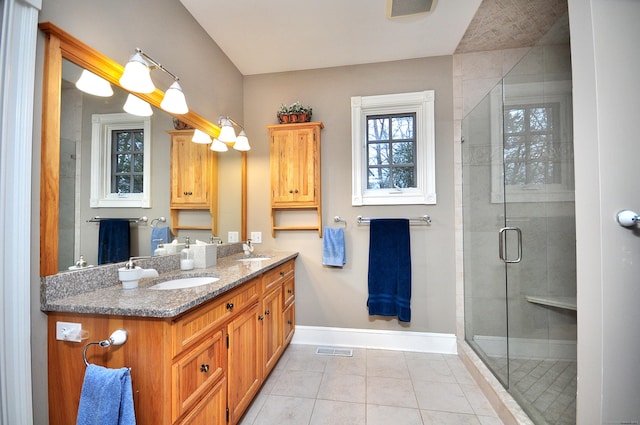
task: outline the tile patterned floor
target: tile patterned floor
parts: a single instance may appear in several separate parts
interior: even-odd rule
[[[432,424],[451,425],[498,425],[503,424],[459,358],[454,355],[446,355],[367,349],[353,349],[353,357],[328,356],[315,354],[317,347],[291,344],[287,349],[242,419],[239,425],[427,425]]]

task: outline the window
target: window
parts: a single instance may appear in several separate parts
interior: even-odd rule
[[[568,82],[535,83],[512,84],[507,86],[508,94],[503,101],[501,89],[497,88],[492,92],[491,109],[492,125],[491,136],[494,154],[492,158],[492,202],[504,202],[506,192],[508,202],[531,202],[570,201],[574,199],[571,106],[571,88]]]
[[[110,207],[127,207],[150,208],[150,119],[146,117],[136,117],[125,113],[120,114],[92,114],[92,145],[91,194],[90,204],[91,208]]]
[[[436,204],[435,182],[434,113],[434,91],[422,92],[360,97],[352,97],[352,166],[353,170],[352,205],[356,206],[369,205]]]

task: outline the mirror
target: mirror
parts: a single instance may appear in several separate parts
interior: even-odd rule
[[[164,95],[159,89],[149,95],[135,94],[151,104],[154,112],[151,118],[151,208],[89,208],[91,161],[91,116],[95,113],[120,113],[128,92],[120,88],[117,82],[124,68],[49,23],[43,23],[39,26],[47,35],[47,44],[45,48],[41,178],[41,244],[40,267],[42,276],[55,274],[72,266],[85,249],[97,251],[98,223],[87,221],[93,217],[148,217],[147,223],[131,224],[131,255],[150,253],[151,221],[164,216],[168,222],[162,225],[170,225],[169,192],[170,130],[174,130],[173,117],[158,107]],[[226,240],[227,231],[239,231],[241,239],[246,239],[246,153],[230,150],[218,156],[219,186],[218,208],[215,219],[217,236]],[[87,69],[110,82],[115,92],[113,97],[100,98],[85,94],[75,88],[75,74],[79,75],[82,69]],[[215,137],[220,129],[191,110],[188,114],[176,116],[183,123],[202,130]],[[210,237],[211,231],[181,231],[178,235],[202,239]],[[97,264],[89,257],[89,264]]]

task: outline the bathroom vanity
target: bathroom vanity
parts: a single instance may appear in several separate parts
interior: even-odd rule
[[[68,296],[55,297],[44,288],[42,309],[48,313],[49,405],[51,425],[75,423],[85,369],[82,350],[87,342],[106,339],[115,329],[124,328],[128,333],[128,341],[122,345],[103,348],[95,344],[87,348],[86,357],[87,362],[111,368],[129,367],[131,373],[137,424],[236,424],[275,365],[293,336],[295,321],[295,298],[294,263],[298,253],[270,253],[266,259],[245,259],[242,253],[219,258],[215,267],[187,272],[173,271],[162,273],[158,278],[141,280],[138,289],[126,290],[117,284]],[[220,279],[214,283],[186,289],[164,290],[150,289],[158,281],[190,276],[214,276]],[[86,339],[80,342],[56,340],[56,326],[58,322],[81,323]]]

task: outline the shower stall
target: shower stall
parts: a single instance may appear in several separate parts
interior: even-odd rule
[[[465,339],[491,371],[536,424],[575,424],[576,372],[576,278],[571,75],[570,49],[568,45],[534,46],[519,62],[464,119],[462,133]]]

